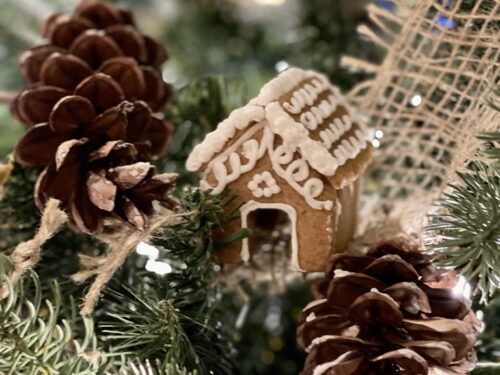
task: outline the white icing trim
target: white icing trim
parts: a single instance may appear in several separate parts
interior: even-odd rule
[[[329,85],[325,85],[325,83],[320,80],[316,78],[309,83],[305,84],[303,88],[294,92],[289,102],[285,102],[283,106],[287,111],[293,114],[298,114],[302,112],[306,105],[311,106],[316,101],[320,94],[329,88]]]
[[[272,153],[270,157],[274,170],[281,178],[285,179],[290,186],[296,191],[303,196],[307,203],[313,208],[319,210],[324,209],[330,211],[333,207],[333,201],[329,200],[319,201],[315,199],[323,192],[324,184],[319,178],[309,178],[309,164],[303,159],[293,159],[293,153],[281,144]],[[287,160],[294,160],[285,168],[282,167],[282,161],[289,161]],[[299,183],[306,180],[303,186]]]
[[[292,225],[291,232],[291,268],[298,271],[303,271],[300,267],[298,259],[297,216],[296,210],[291,205],[280,203],[263,203],[251,200],[240,207],[241,223],[243,229],[248,229],[248,221],[247,221],[249,213],[258,209],[276,209],[286,212]],[[250,258],[249,242],[248,238],[243,238],[242,243],[241,258],[244,262],[248,262]]]
[[[269,103],[277,99],[282,95],[287,93],[296,87],[301,82],[305,79],[309,78],[309,76],[315,76],[314,72],[305,71],[301,69],[292,67],[279,74],[278,76],[270,81],[261,88],[259,95],[250,102],[251,104],[264,106]]]
[[[193,150],[189,156],[186,163],[186,168],[190,171],[198,171],[204,164],[209,162],[216,154],[222,151],[227,142],[235,136],[237,130],[241,130],[246,128],[251,124],[255,122],[259,122],[263,120],[265,116],[264,108],[252,105],[248,105],[232,112],[229,117],[218,125],[217,129],[208,134],[202,143],[198,144]]]
[[[274,102],[266,105],[266,113],[271,129],[283,139],[283,143],[285,147],[293,151],[300,150],[302,155],[309,163],[312,167],[320,173],[326,176],[333,176],[338,166],[336,160],[331,154],[320,142],[313,140],[309,137],[309,132],[304,125],[293,120],[293,118],[285,112],[278,102]]]
[[[264,197],[268,198],[275,194],[279,193],[281,190],[276,181],[269,171],[265,171],[260,174],[255,174],[251,181],[246,185],[252,193],[254,197],[259,198]]]
[[[258,160],[265,154],[266,150],[272,146],[274,135],[266,126],[263,121],[248,130],[234,143],[218,156],[209,163],[206,170],[207,174],[212,172],[217,181],[217,186],[210,186],[205,180],[204,187],[213,189],[213,194],[220,194],[228,184],[238,179],[243,174],[252,170],[255,166]],[[260,143],[252,137],[263,128],[263,135]],[[228,161],[231,171],[229,172],[226,164]],[[241,146],[242,149],[241,156],[238,151]],[[242,155],[247,161],[242,160]]]
[[[336,111],[337,103],[333,95],[329,95],[327,100],[323,100],[318,106],[311,107],[309,111],[301,113],[300,120],[309,130],[315,131],[320,124],[321,124]]]

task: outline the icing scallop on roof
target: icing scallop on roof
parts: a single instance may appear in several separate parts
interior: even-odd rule
[[[261,90],[258,96],[250,101],[247,105],[232,112],[228,118],[219,124],[218,128],[206,136],[205,140],[194,148],[187,161],[186,166],[189,171],[198,171],[206,167],[206,172],[217,169],[219,175],[226,174],[223,164],[229,162],[233,171],[237,162],[235,156],[223,155],[227,146],[235,137],[239,137],[252,126],[256,124],[263,124],[267,131],[279,136],[282,140],[282,145],[286,152],[293,154],[297,151],[312,169],[327,177],[334,176],[339,167],[352,160],[368,146],[370,140],[366,132],[361,127],[361,121],[352,111],[339,92],[328,80],[325,76],[313,71],[290,68],[266,84]],[[327,121],[335,111],[338,104],[342,105],[349,114]],[[347,137],[354,120],[358,128]],[[289,102],[279,103],[280,99],[289,93]],[[318,131],[319,139],[311,139],[311,131]],[[227,171],[231,176],[231,181],[238,177]],[[216,192],[221,190],[223,185],[217,185]],[[332,151],[332,146],[336,141],[340,141]],[[243,148],[252,146],[247,142]],[[259,152],[259,158],[263,156],[264,152]]]
[[[291,91],[304,80],[311,77],[320,77],[326,81],[326,77],[314,71],[306,71],[295,67],[291,67],[281,73],[262,87],[258,96],[250,101],[250,104],[260,105],[264,106],[273,101],[276,101],[282,95]]]
[[[251,124],[265,119],[265,111],[263,107],[254,105],[247,105],[247,106],[234,110],[229,117],[218,125],[217,129],[207,134],[203,142],[194,147],[186,162],[186,168],[190,171],[197,171],[201,169],[203,165],[207,163],[217,154],[223,150],[225,145],[235,136],[238,130],[243,130]]]

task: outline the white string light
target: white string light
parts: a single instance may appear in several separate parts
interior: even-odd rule
[[[285,0],[254,0],[257,4],[264,5],[275,6],[279,6],[285,3],[287,1]]]
[[[275,69],[277,72],[281,72],[284,71],[289,68],[289,66],[288,62],[284,61],[280,61],[275,64]]]
[[[417,107],[421,105],[422,101],[422,97],[418,94],[413,96],[410,99],[410,103],[413,107]]]
[[[144,242],[142,242],[137,245],[136,252],[141,255],[146,256],[148,260],[145,267],[147,271],[153,272],[159,275],[164,275],[172,272],[172,268],[170,264],[162,261],[157,261],[159,255],[159,251],[156,247]]]
[[[458,295],[461,295],[467,298],[470,298],[472,290],[471,286],[467,281],[462,275],[460,275],[456,284],[454,288],[453,287],[453,292]]]

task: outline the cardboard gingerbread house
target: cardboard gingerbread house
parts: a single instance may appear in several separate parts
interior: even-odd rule
[[[200,143],[194,148],[187,161],[187,170],[204,172],[202,187],[218,194],[229,188],[230,195],[238,197],[231,203],[235,209],[239,209],[240,218],[230,223],[226,229],[228,233],[241,227],[250,229],[263,220],[250,220],[251,214],[260,211],[267,213],[276,210],[285,214],[290,222],[290,255],[292,267],[302,271],[323,271],[332,253],[342,251],[354,233],[357,219],[358,199],[362,174],[371,160],[371,140],[360,119],[349,107],[338,90],[322,75],[312,71],[290,68],[264,86],[259,95],[242,108],[236,110]],[[225,264],[251,260],[254,253],[251,236],[240,243],[233,243],[221,252],[220,257]]]

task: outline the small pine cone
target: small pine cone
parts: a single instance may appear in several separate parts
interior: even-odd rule
[[[410,375],[467,374],[472,368],[476,358],[473,348],[480,326],[470,306],[470,302],[450,289],[432,287],[440,275],[432,266],[429,259],[414,246],[397,240],[390,242],[385,242],[375,247],[365,256],[338,255],[332,261],[324,281],[318,284],[315,291],[320,298],[307,306],[302,312],[297,333],[298,343],[309,353],[302,375],[378,375],[405,374]]]
[[[96,73],[106,74],[119,89],[122,100],[145,102],[153,112],[160,112],[171,95],[172,89],[162,79],[159,68],[168,56],[164,48],[152,39],[141,34],[137,30],[130,12],[92,1],[84,1],[71,16],[56,13],[46,20],[43,33],[48,43],[28,49],[21,57],[21,69],[28,83],[27,87],[19,94],[12,106],[12,112],[20,121],[28,125],[48,122],[52,109],[60,99],[68,95],[73,95],[82,81]]]
[[[56,161],[43,171],[36,184],[35,193],[37,203],[40,207],[44,206],[49,197],[61,200],[69,212],[73,225],[83,232],[99,232],[102,228],[105,220],[110,217],[115,217],[142,231],[147,226],[149,217],[154,213],[153,202],[157,201],[172,208],[173,202],[165,196],[174,186],[178,175],[172,173],[156,174],[155,169],[150,163],[136,162],[137,150],[132,144],[119,141],[109,141],[96,151],[85,137],[81,139],[66,141],[57,150]]]

